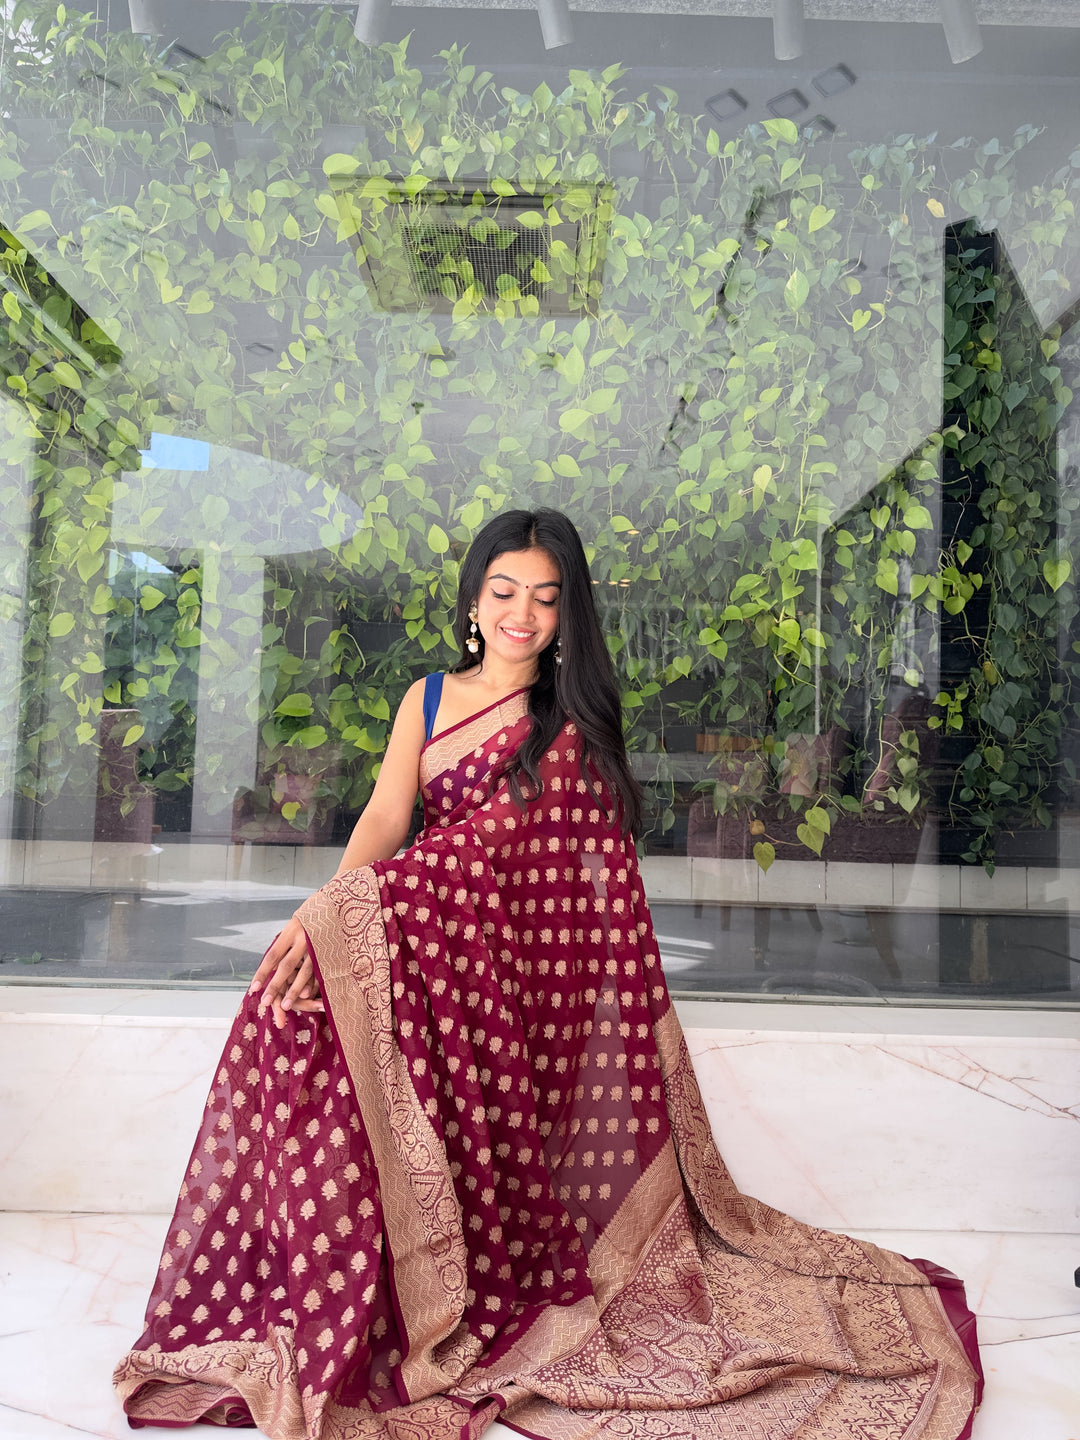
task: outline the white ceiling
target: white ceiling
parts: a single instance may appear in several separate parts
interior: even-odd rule
[[[939,0],[805,0],[806,21],[825,20],[938,23],[941,17]],[[772,16],[772,0],[571,0],[571,11],[674,13],[723,17],[766,18]],[[1080,27],[1080,0],[973,0],[977,20],[990,25]],[[439,8],[502,9],[534,9],[534,0],[469,0],[466,6],[455,0],[410,0],[410,4]],[[324,0],[255,0],[255,3],[279,3],[310,6],[324,5]],[[234,0],[218,0],[220,4]]]
[[[821,20],[940,23],[939,0],[805,0],[806,23]],[[571,11],[664,13],[747,18],[772,18],[772,0],[571,0]],[[1080,26],[1080,0],[975,0],[976,18],[983,23],[997,25]],[[469,0],[469,8],[534,8],[533,0]],[[459,0],[409,0],[417,5],[457,8]],[[292,4],[314,4],[320,0],[283,0]]]

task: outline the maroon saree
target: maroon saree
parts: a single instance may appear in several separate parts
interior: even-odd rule
[[[495,1419],[548,1440],[693,1436],[697,1440],[965,1440],[981,1388],[973,1325],[958,1282],[945,1272],[794,1221],[735,1190],[715,1147],[664,979],[632,845],[619,834],[582,769],[578,734],[568,723],[543,761],[543,795],[519,808],[499,774],[528,729],[524,691],[432,740],[421,754],[426,830],[405,854],[334,879],[302,907],[328,1015],[295,1015],[281,1032],[246,998],[227,1042],[166,1244],[143,1335],[114,1376],[132,1425],[255,1424],[275,1440],[449,1440],[477,1436]]]

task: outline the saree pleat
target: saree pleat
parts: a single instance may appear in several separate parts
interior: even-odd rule
[[[164,1251],[143,1334],[115,1378],[132,1424],[254,1423],[275,1440],[448,1440],[479,1435],[495,1418],[544,1440],[691,1436],[706,1440],[966,1440],[982,1386],[970,1319],[957,1280],[932,1266],[802,1224],[737,1191],[715,1146],[680,1028],[668,995],[633,848],[611,818],[570,723],[542,761],[542,793],[520,806],[502,776],[529,724],[522,693],[430,741],[420,759],[427,828],[406,853],[334,879],[301,908],[328,1014],[294,1016],[281,1032],[246,999],[227,1042]]]

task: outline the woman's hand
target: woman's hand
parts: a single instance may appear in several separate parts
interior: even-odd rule
[[[267,950],[249,986],[249,995],[262,990],[258,1008],[261,1015],[269,1004],[278,1029],[283,1027],[291,1010],[324,1012],[325,1006],[319,994],[304,928],[294,916],[286,924]]]

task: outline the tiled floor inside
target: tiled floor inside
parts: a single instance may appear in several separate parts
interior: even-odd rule
[[[111,1366],[138,1331],[167,1216],[0,1213],[0,1435],[5,1440],[58,1440],[79,1434],[114,1439],[130,1433],[109,1385]],[[1080,1262],[1079,1236],[866,1231],[859,1234],[909,1255],[927,1256],[965,1276],[972,1305],[978,1313],[988,1382],[986,1400],[975,1426],[973,1440],[1080,1440],[1080,1291],[1073,1286],[1073,1270]],[[490,1440],[513,1440],[511,1431],[497,1425],[486,1432]],[[203,1437],[222,1433],[211,1426],[188,1432]]]

